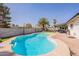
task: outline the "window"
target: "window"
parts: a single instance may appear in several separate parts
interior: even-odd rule
[[[73,24],[70,24],[70,28],[73,28]]]

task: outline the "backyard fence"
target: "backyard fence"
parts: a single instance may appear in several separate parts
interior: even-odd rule
[[[34,28],[30,29],[22,28],[0,28],[0,38],[7,37],[15,36],[20,35],[29,34],[27,33],[39,32],[43,30],[40,28]]]

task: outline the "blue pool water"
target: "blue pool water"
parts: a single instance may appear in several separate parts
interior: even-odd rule
[[[12,48],[13,52],[20,55],[29,56],[33,56],[45,54],[53,50],[54,48],[55,50],[56,44],[49,41],[46,34],[42,33],[33,33],[35,34],[30,34],[21,36],[17,36],[16,39],[11,42],[12,45],[13,43]]]

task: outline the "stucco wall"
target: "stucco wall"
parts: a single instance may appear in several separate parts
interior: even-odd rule
[[[76,16],[67,23],[69,31],[70,31],[70,36],[72,36],[78,38],[79,38],[79,15]],[[70,28],[70,25],[73,24],[73,28]]]
[[[29,33],[42,31],[43,30],[39,28],[38,30],[38,28],[36,29],[32,28],[34,29],[29,29],[17,28],[0,28],[0,38],[4,37],[8,37],[18,35],[25,34]]]
[[[74,34],[74,36],[79,39],[79,25],[74,25],[74,30],[73,28]]]
[[[69,25],[68,28],[70,32],[70,36],[71,36],[75,37],[79,39],[79,24],[77,24],[78,22],[74,23],[73,24],[73,28],[69,28],[71,27]]]

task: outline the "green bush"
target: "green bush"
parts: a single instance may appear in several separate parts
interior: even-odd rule
[[[0,44],[2,41],[2,39],[0,39]]]

